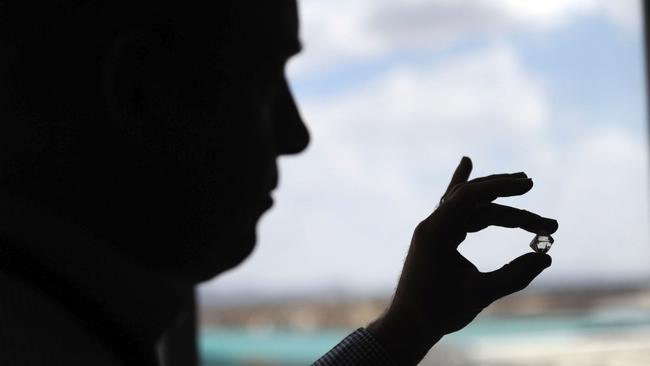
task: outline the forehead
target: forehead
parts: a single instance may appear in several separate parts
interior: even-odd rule
[[[241,41],[246,45],[267,51],[294,53],[300,48],[299,35],[299,24],[296,0],[253,0],[243,1],[239,0],[234,15],[234,20],[239,24],[234,24],[235,28],[243,37]]]

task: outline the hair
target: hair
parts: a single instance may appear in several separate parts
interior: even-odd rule
[[[182,18],[180,2],[168,0],[65,0],[43,1],[22,0],[6,2],[0,8],[0,38],[1,46],[9,51],[12,57],[8,62],[11,68],[12,74],[21,78],[20,83],[24,85],[25,79],[35,79],[43,86],[43,81],[61,81],[58,86],[72,87],[75,81],[84,82],[92,81],[92,75],[99,75],[97,67],[101,65],[104,54],[117,34],[123,31],[133,29],[156,32],[167,42],[172,42],[173,25]],[[90,79],[65,77],[73,74],[85,73]]]
[[[106,123],[107,114],[102,87],[104,58],[119,33],[126,31],[139,31],[156,34],[162,45],[179,53],[183,53],[182,47],[196,47],[196,41],[187,33],[201,24],[215,25],[214,2],[208,0],[188,3],[176,0],[56,0],[40,1],[30,0],[10,1],[0,0],[0,185],[43,201],[53,195],[65,195],[61,185],[70,190],[87,183],[76,177],[82,172],[92,175],[94,170],[110,169],[109,164],[120,165],[129,160],[129,148],[122,135],[110,123]],[[221,0],[218,6],[223,11],[228,0]],[[210,31],[220,31],[212,27]]]

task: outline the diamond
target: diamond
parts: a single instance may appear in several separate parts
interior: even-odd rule
[[[531,240],[530,246],[535,252],[540,253],[547,253],[550,249],[553,243],[554,243],[554,239],[550,235],[542,234],[538,234]]]

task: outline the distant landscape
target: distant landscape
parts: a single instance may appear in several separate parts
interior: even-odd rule
[[[446,337],[429,354],[423,365],[435,364],[443,361],[449,365],[493,365],[498,366],[521,365],[636,365],[650,357],[650,288],[640,282],[634,285],[553,288],[529,290],[496,302],[486,309],[473,324],[461,331]],[[203,327],[202,347],[205,365],[291,365],[308,364],[333,346],[351,331],[370,322],[380,314],[389,302],[389,297],[383,296],[353,298],[349,295],[332,294],[319,296],[293,297],[286,299],[257,299],[256,304],[241,300],[235,303],[204,306],[200,314]]]

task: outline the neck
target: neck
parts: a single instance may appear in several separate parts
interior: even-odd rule
[[[0,232],[13,246],[15,254],[27,259],[27,269],[36,279],[44,277],[44,286],[55,284],[65,292],[59,300],[74,313],[74,306],[81,304],[91,321],[96,321],[95,315],[104,319],[117,334],[123,333],[131,347],[141,352],[153,352],[156,344],[167,330],[193,305],[193,288],[147,268],[120,252],[113,246],[79,226],[71,223],[55,211],[4,190],[0,189]],[[43,272],[54,275],[42,277]],[[59,291],[55,289],[54,297]]]

